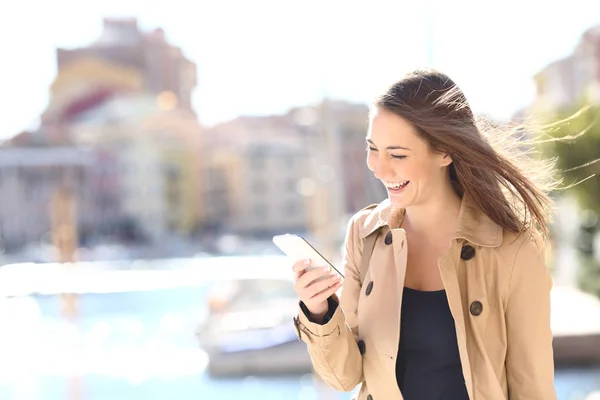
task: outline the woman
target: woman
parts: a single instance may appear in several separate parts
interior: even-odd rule
[[[367,166],[388,189],[388,199],[358,212],[349,222],[345,243],[345,282],[330,271],[313,269],[305,273],[310,261],[300,260],[294,265],[295,287],[300,300],[300,310],[295,322],[299,338],[307,344],[316,372],[331,386],[342,391],[351,391],[362,382],[358,399],[377,400],[550,400],[555,399],[550,304],[551,277],[544,264],[542,239],[547,239],[551,205],[546,189],[529,179],[551,169],[528,169],[522,152],[506,149],[517,142],[505,139],[494,145],[491,141],[499,135],[484,136],[462,92],[446,75],[430,70],[411,72],[376,100],[370,116],[367,140]],[[328,280],[314,282],[323,275],[332,275]],[[334,293],[342,287],[340,298]]]

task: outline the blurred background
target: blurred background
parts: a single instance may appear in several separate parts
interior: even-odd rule
[[[109,0],[94,2],[24,0],[0,4],[0,387],[0,398],[20,400],[166,399],[349,399],[351,395],[332,392],[313,376],[305,346],[294,338],[292,320],[297,308],[288,262],[271,243],[271,235],[288,232],[302,233],[331,259],[339,261],[345,225],[351,213],[385,198],[384,187],[372,178],[365,164],[364,141],[368,101],[384,87],[415,67],[432,66],[450,75],[466,93],[475,111],[499,123],[529,119],[552,123],[586,110],[553,130],[554,137],[584,136],[560,142],[546,142],[535,148],[546,157],[558,157],[566,185],[582,183],[553,194],[559,206],[548,263],[554,277],[552,326],[555,335],[556,385],[560,399],[600,399],[600,177],[600,165],[600,73],[600,1],[574,0],[554,4],[517,1],[490,2],[429,0],[418,2],[372,0],[368,2],[315,1],[167,1]]]

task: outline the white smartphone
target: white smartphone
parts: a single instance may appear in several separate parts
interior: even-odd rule
[[[274,235],[273,240],[274,244],[293,261],[304,259],[309,259],[312,261],[311,265],[307,270],[320,267],[327,266],[331,267],[332,270],[337,272],[344,279],[344,275],[336,268],[311,245],[307,240],[300,236],[295,234]]]

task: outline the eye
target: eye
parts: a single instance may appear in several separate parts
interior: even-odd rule
[[[389,155],[394,159],[403,159],[407,157],[408,156],[402,155]]]
[[[376,152],[377,150],[376,148],[369,146],[367,146],[366,150],[369,151],[371,151]]]

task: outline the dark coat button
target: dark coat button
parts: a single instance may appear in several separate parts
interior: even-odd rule
[[[359,339],[357,343],[360,354],[363,355],[365,354],[366,348],[364,341],[361,339],[360,341]]]
[[[373,281],[370,281],[367,286],[366,289],[365,293],[368,297],[372,291],[373,287]]]
[[[475,301],[471,303],[470,308],[470,313],[474,316],[480,316],[483,310],[483,306],[481,302],[479,301]]]
[[[384,241],[386,245],[391,245],[393,240],[392,233],[391,231],[386,234],[385,239]]]
[[[367,400],[373,400],[373,398],[370,394],[367,396]]]
[[[469,260],[473,258],[475,254],[475,250],[472,246],[468,245],[464,245],[461,250],[461,259],[465,260]]]

